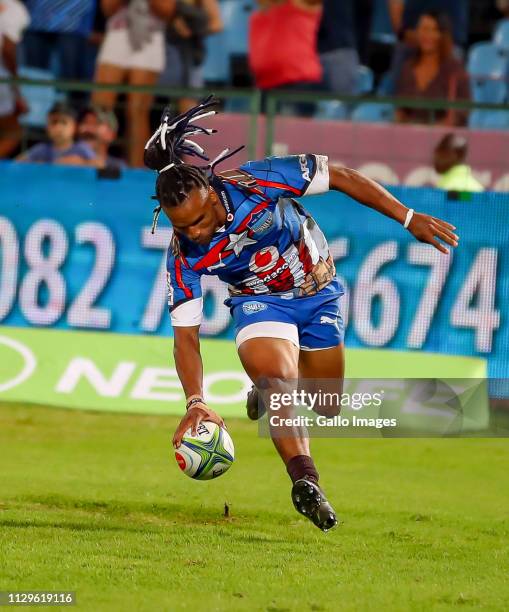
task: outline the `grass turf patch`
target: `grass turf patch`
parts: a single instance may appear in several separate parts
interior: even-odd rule
[[[0,406],[0,590],[74,590],[81,610],[286,610],[447,610],[459,608],[507,610],[509,598],[507,571],[509,564],[507,509],[509,505],[508,445],[504,439],[315,440],[313,451],[325,489],[344,523],[339,529],[324,535],[292,509],[289,479],[269,440],[259,438],[255,424],[239,420],[228,422],[236,447],[236,463],[225,476],[210,482],[194,482],[179,472],[169,443],[178,419],[171,417],[150,417],[65,411],[40,407],[4,405]],[[224,516],[224,503],[230,507],[229,517]]]

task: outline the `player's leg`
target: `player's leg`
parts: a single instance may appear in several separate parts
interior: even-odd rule
[[[343,389],[344,367],[345,362],[344,353],[344,345],[342,343],[334,347],[320,350],[301,350],[299,357],[299,370],[300,384],[307,392],[314,393],[321,391],[331,393],[338,393],[340,397]],[[314,411],[321,415],[331,417],[339,414],[340,409],[340,405],[316,405]]]
[[[288,391],[290,385],[298,380],[299,348],[289,340],[278,338],[257,337],[244,341],[238,348],[239,356],[246,372],[256,386],[266,380],[270,380],[274,392],[281,392]],[[271,428],[271,433],[274,444],[286,466],[295,456],[309,456],[309,442],[302,428],[292,427],[283,429],[277,428]],[[278,413],[281,418],[290,418],[293,414],[293,406],[286,407],[282,406]],[[281,381],[281,388],[278,387],[278,381]]]
[[[299,386],[310,393],[319,391],[322,379],[328,379],[327,389],[320,389],[324,391],[342,393],[344,373],[344,344],[327,349],[310,351],[311,350],[300,350],[298,365],[299,377]],[[247,397],[247,412],[250,419],[255,420],[264,415],[265,407],[261,404],[258,389],[254,385]],[[329,406],[317,406],[315,412],[325,416],[334,416],[339,413],[339,407]]]
[[[273,442],[284,462],[293,484],[292,491],[292,499],[296,510],[308,518],[323,531],[327,531],[337,524],[335,513],[318,484],[319,474],[310,455],[308,435],[305,429],[296,425],[281,426],[281,419],[294,417],[293,406],[281,406],[277,412],[279,425],[272,425],[269,417],[269,425]],[[255,337],[238,344],[238,352],[244,368],[255,385],[269,378],[271,387],[270,392],[288,392],[292,386],[296,387],[298,383],[299,348],[296,341],[278,338]],[[289,330],[294,326],[287,324]],[[278,381],[282,383],[278,389]],[[296,327],[293,333],[296,335]]]
[[[299,329],[301,351],[299,358],[299,364],[300,386],[310,393],[315,393],[322,391],[325,395],[318,394],[317,398],[328,397],[341,397],[343,383],[345,362],[344,353],[344,326],[340,311],[341,288],[338,284],[335,290],[329,287],[312,298],[309,302],[314,302],[312,310],[301,323]],[[339,414],[340,408],[340,401],[335,405],[327,404],[322,405],[316,404],[313,409],[316,413],[329,417]]]
[[[327,395],[317,397],[341,397],[344,373],[343,326],[339,305],[340,291],[330,293],[331,287],[303,303],[309,305],[308,309],[302,308],[299,312],[299,334],[301,351],[299,357],[299,388],[313,394],[323,390]],[[292,491],[292,499],[297,510],[308,517],[325,531],[337,523],[334,511],[325,497],[322,489],[304,480],[295,481]],[[335,405],[314,405],[314,411],[325,416],[333,416],[339,413],[340,401]]]

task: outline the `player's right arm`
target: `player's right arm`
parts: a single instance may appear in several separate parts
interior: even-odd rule
[[[183,257],[173,254],[170,250],[167,261],[168,301],[174,334],[174,356],[177,373],[181,382],[186,398],[186,406],[194,400],[179,424],[173,438],[173,445],[178,448],[185,432],[190,428],[194,434],[200,422],[206,420],[214,422],[220,425],[224,425],[222,418],[207,406],[203,397],[203,365],[200,351],[199,330],[202,317],[203,301],[200,282],[200,275],[189,267]]]
[[[203,368],[199,340],[199,326],[174,328],[174,356],[177,372],[186,396],[186,404],[193,399],[203,400]],[[205,401],[197,401],[187,411],[176,430],[173,439],[173,446],[178,448],[185,432],[190,428],[195,433],[201,421],[211,421],[221,426],[225,425],[223,419],[206,405]]]

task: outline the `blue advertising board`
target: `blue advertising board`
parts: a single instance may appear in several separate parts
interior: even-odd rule
[[[150,233],[155,174],[141,170],[126,170],[118,180],[102,179],[91,169],[4,163],[0,165],[0,324],[102,330],[120,333],[172,335],[166,304],[165,252],[171,235],[171,227],[162,216],[156,235]],[[491,193],[451,201],[441,190],[394,187],[391,191],[408,206],[454,223],[461,238],[459,246],[451,256],[444,256],[430,246],[418,243],[409,233],[393,221],[337,192],[304,199],[303,203],[324,230],[336,261],[337,272],[348,289],[343,301],[343,316],[347,324],[346,342],[348,346],[389,348],[487,357],[491,378],[506,378],[509,367],[509,327],[507,318],[509,294],[509,195]],[[205,320],[201,331],[208,336],[232,337],[233,329],[224,302],[227,288],[215,278],[205,280]]]

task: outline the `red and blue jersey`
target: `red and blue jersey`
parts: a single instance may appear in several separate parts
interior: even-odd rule
[[[336,274],[325,237],[313,219],[294,198],[322,193],[329,190],[328,157],[310,154],[282,157],[273,157],[258,161],[249,162],[237,169],[212,177],[211,184],[227,211],[226,224],[215,233],[210,243],[205,246],[195,243],[176,233],[167,255],[168,300],[173,326],[200,325],[203,303],[200,279],[202,275],[215,275],[228,284],[231,297],[279,296],[288,299],[313,295],[331,282]]]

